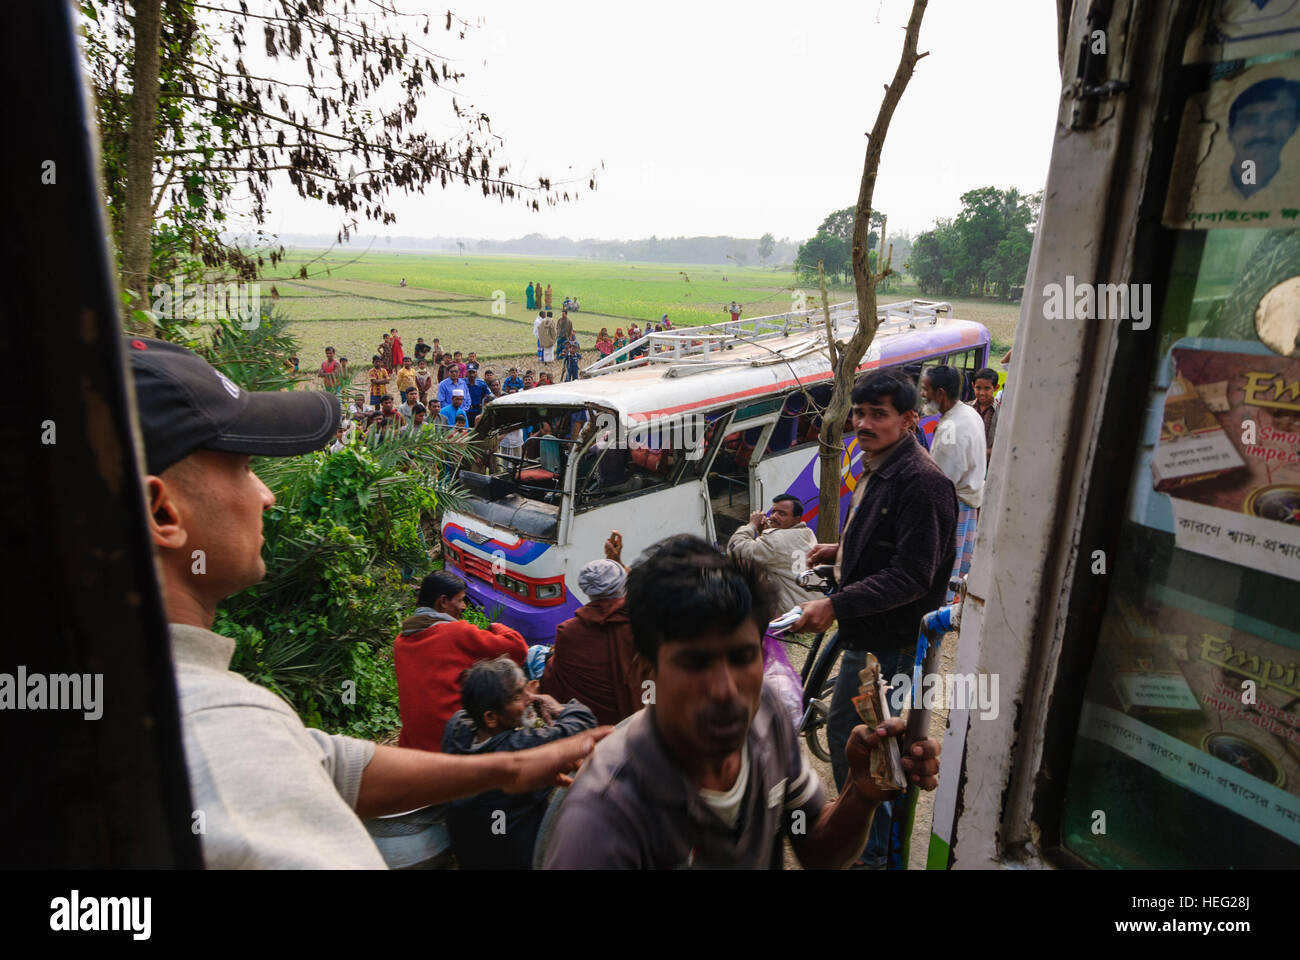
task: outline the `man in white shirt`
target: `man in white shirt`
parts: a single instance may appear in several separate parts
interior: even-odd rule
[[[385,862],[360,819],[403,812],[494,789],[520,794],[560,782],[609,728],[515,753],[462,757],[389,746],[306,728],[292,707],[273,692],[229,670],[236,642],[211,630],[217,606],[226,597],[259,582],[267,572],[262,556],[262,515],[276,500],[250,467],[251,456],[293,456],[322,448],[337,431],[341,412],[334,396],[320,391],[247,392],[189,350],[174,344],[137,336],[126,342],[145,452],[148,525],[169,625],[185,757],[205,865],[218,868],[384,868]],[[205,554],[206,568],[196,570],[196,550]]]
[[[941,365],[925,369],[921,381],[921,391],[925,404],[922,411],[927,415],[940,414],[941,418],[935,430],[930,452],[936,463],[956,488],[959,509],[956,536],[957,551],[952,576],[965,576],[969,571],[975,536],[977,513],[982,501],[987,463],[984,421],[973,407],[961,402],[961,374],[954,368]],[[955,594],[949,589],[946,602],[952,602]]]
[[[764,570],[774,598],[775,614],[782,614],[820,596],[798,586],[797,574],[807,568],[807,552],[817,545],[816,534],[802,521],[803,505],[797,498],[783,493],[774,498],[769,515],[765,517],[760,511],[751,514],[749,523],[735,531],[727,545],[728,553],[748,559]]]

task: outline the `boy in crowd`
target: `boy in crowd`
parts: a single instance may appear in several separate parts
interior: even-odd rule
[[[432,372],[429,368],[425,359],[419,359],[416,371],[416,386],[420,403],[427,403],[429,390],[432,388],[434,382]]]
[[[402,404],[397,408],[400,414],[408,421],[412,419],[415,407],[419,405],[417,389],[413,386],[406,389],[404,393]]]
[[[390,381],[389,370],[383,366],[383,358],[377,354],[372,357],[372,367],[368,374],[370,386],[370,403],[374,408],[379,408],[383,399],[388,395],[388,385]]]
[[[416,388],[416,372],[411,357],[406,357],[396,372],[396,384],[399,397],[405,397],[408,390]]]
[[[341,366],[335,356],[335,348],[328,345],[325,349],[325,360],[321,365],[318,372],[324,389],[337,395],[342,387]]]

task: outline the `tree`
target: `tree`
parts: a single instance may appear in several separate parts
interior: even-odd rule
[[[836,238],[842,239],[846,245],[851,244],[856,207],[850,206],[829,214],[818,228],[818,233],[823,233]],[[884,215],[878,211],[871,212],[870,226],[879,228],[883,225]],[[869,234],[868,249],[875,249],[878,239],[877,233],[873,231]]]
[[[850,269],[848,241],[820,230],[815,236],[800,246],[796,256],[795,265],[802,277],[809,280],[817,275],[818,264],[823,263],[827,274],[843,278],[847,276]]]
[[[879,164],[890,122],[918,61],[929,54],[917,52],[919,31],[928,0],[914,0],[896,72],[886,91],[869,137],[852,229],[851,265],[857,301],[858,326],[847,344],[836,341],[831,334],[829,309],[826,310],[827,339],[834,377],[831,396],[823,417],[819,451],[820,462],[818,540],[830,543],[839,538],[841,469],[843,450],[843,428],[850,406],[850,393],[859,365],[878,327],[876,285],[891,272],[888,263],[875,272],[870,266],[868,237],[872,220],[872,203]],[[882,215],[881,230],[883,235],[886,225]]]
[[[772,234],[769,232],[763,234],[758,241],[757,250],[758,255],[761,264],[765,265],[768,258],[770,258],[775,248],[775,240]]]
[[[345,240],[361,218],[381,223],[396,222],[389,205],[391,197],[459,183],[501,200],[521,199],[534,209],[574,198],[579,187],[541,177],[530,183],[516,182],[496,155],[501,142],[485,112],[459,103],[452,91],[463,75],[422,43],[434,23],[428,15],[402,15],[390,4],[373,4],[360,11],[350,0],[221,0],[78,0],[85,28],[88,69],[96,97],[109,214],[122,259],[123,285],[146,301],[151,277],[184,268],[193,275],[214,269],[252,280],[266,260],[228,241],[222,232],[245,195],[250,217],[259,228],[268,218],[267,200],[273,183],[282,176],[304,196],[338,208],[342,218],[338,239]],[[447,89],[461,133],[440,139],[424,132],[430,123],[420,109],[432,88]],[[258,68],[251,48],[250,27],[270,66]],[[447,13],[441,24],[463,38],[465,24]],[[594,175],[580,180],[594,189]],[[371,105],[390,100],[389,109]]]
[[[969,191],[962,196],[963,209],[954,220],[939,220],[934,229],[915,238],[907,265],[923,293],[953,295],[963,294],[1009,296],[1012,288],[1021,284],[1027,271],[1035,224],[1041,207],[1042,194],[1023,195],[1015,187],[1003,191],[992,186]]]
[[[927,296],[955,293],[953,270],[959,244],[959,239],[951,220],[940,220],[934,229],[918,235],[913,242],[910,256],[905,263],[905,268],[916,280],[920,291]]]

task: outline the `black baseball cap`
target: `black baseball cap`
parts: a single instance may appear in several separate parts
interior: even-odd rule
[[[132,374],[148,472],[155,476],[198,449],[266,456],[292,456],[323,448],[337,430],[342,415],[336,397],[323,391],[247,391],[189,349],[173,343],[150,338],[127,337],[124,343]]]

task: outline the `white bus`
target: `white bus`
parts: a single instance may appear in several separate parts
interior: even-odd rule
[[[603,554],[603,544],[612,529],[621,531],[630,559],[652,543],[674,533],[690,533],[721,543],[779,493],[791,493],[804,503],[806,522],[817,516],[817,412],[830,396],[831,368],[825,349],[825,320],[820,310],[647,335],[587,368],[582,379],[503,396],[488,404],[475,430],[486,451],[474,469],[460,473],[470,494],[463,509],[445,511],[440,532],[446,567],[466,578],[470,599],[533,642],[551,642],[557,625],[587,600],[576,587],[577,571]],[[989,333],[982,324],[952,318],[950,304],[912,301],[879,307],[881,326],[859,369],[901,367],[916,375],[923,365],[945,363],[962,369],[967,379],[988,361]],[[845,511],[862,467],[855,437],[848,434],[842,463],[841,510]],[[832,309],[837,339],[847,339],[856,324],[856,307],[848,302]],[[922,422],[932,432],[937,417]]]

